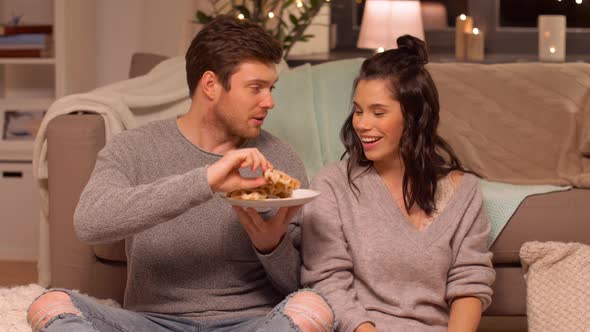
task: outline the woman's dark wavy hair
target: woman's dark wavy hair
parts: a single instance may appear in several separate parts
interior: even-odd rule
[[[449,144],[437,134],[439,119],[439,98],[437,89],[425,65],[429,61],[424,41],[406,34],[397,39],[398,48],[374,55],[363,62],[359,74],[353,85],[353,92],[357,88],[359,81],[380,79],[386,80],[393,99],[400,102],[404,124],[399,146],[400,157],[404,166],[403,187],[404,204],[408,212],[415,203],[429,215],[436,209],[434,198],[437,188],[437,180],[454,170],[465,171]],[[341,139],[345,147],[343,158],[348,154],[347,171],[349,184],[355,195],[360,194],[352,176],[354,166],[366,167],[365,172],[374,164],[365,157],[361,142],[352,125],[354,111],[352,111],[346,120],[341,130]]]

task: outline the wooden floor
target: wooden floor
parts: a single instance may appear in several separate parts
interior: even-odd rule
[[[0,261],[0,287],[5,287],[21,285],[26,285],[37,282],[37,269],[36,262],[28,262],[6,261]]]

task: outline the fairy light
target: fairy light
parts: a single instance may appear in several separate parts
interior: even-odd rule
[[[275,14],[271,11],[268,13],[268,17],[272,19],[273,17],[274,19]]]
[[[384,47],[380,47],[377,49],[377,53],[381,53],[384,52]]]
[[[461,19],[459,20],[465,21],[467,17],[465,14],[460,14],[459,18]]]
[[[477,28],[473,28],[473,31],[472,31],[474,35],[478,35],[479,33],[479,29]]]
[[[246,17],[241,13],[237,15],[237,18],[240,20],[242,20]]]
[[[303,7],[303,2],[300,0],[298,0],[296,4],[297,7],[299,8]]]

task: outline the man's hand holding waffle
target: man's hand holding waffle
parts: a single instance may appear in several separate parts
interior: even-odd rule
[[[257,148],[233,150],[227,153],[219,160],[207,168],[207,178],[212,191],[230,193],[253,188],[265,188],[264,193],[273,193],[273,195],[290,196],[294,189],[299,188],[299,181],[293,179],[284,173],[272,169],[272,165]],[[275,215],[266,220],[253,208],[244,209],[233,205],[240,222],[253,244],[259,252],[264,253],[272,252],[276,248],[287,231],[288,225],[300,206],[280,207]],[[253,172],[262,169],[264,176],[256,178],[244,178],[239,174],[239,169],[249,167]],[[261,197],[255,195],[246,197]]]
[[[240,175],[239,168],[249,168],[254,172],[259,169],[263,171],[272,168],[272,164],[267,160],[257,148],[248,148],[229,151],[219,160],[207,168],[207,177],[210,187],[213,192],[222,192],[226,193],[241,189],[255,188],[267,184],[265,177],[249,178],[245,178]]]
[[[207,175],[209,184],[213,192],[223,192],[228,193],[226,197],[249,200],[256,200],[269,198],[273,197],[284,198],[290,197],[294,190],[300,188],[300,181],[281,171],[274,169],[271,163],[255,148],[243,149],[233,150],[227,153],[218,161],[207,168]],[[260,169],[263,173],[263,177],[251,178],[246,178],[241,176],[239,172],[239,168],[249,168],[254,172]]]
[[[264,173],[264,179],[266,180],[266,184],[255,188],[235,190],[227,194],[227,197],[246,200],[257,200],[269,198],[290,198],[294,190],[300,188],[300,182],[283,172],[275,169],[267,169]]]

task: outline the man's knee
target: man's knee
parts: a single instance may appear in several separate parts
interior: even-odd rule
[[[69,314],[80,315],[80,311],[75,307],[70,297],[67,293],[60,291],[51,291],[44,294],[34,301],[29,308],[27,315],[27,321],[33,331],[37,331],[53,318],[62,314]]]
[[[286,304],[285,307],[285,312],[302,331],[307,332],[328,332],[333,330],[334,322],[334,313],[329,305],[322,296],[312,291],[301,291],[292,296]]]

